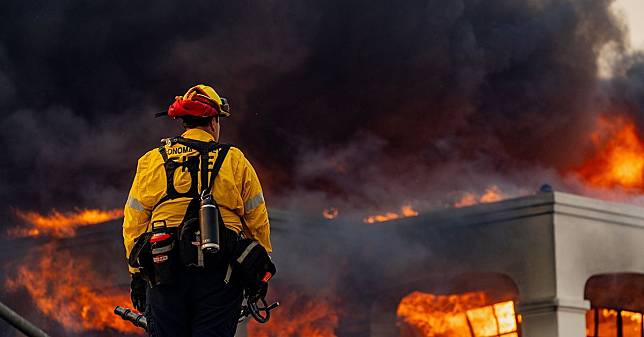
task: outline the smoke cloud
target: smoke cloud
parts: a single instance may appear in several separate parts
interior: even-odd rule
[[[94,1],[88,4],[69,1],[6,2],[0,17],[0,100],[3,153],[0,195],[5,219],[12,207],[42,210],[82,207],[120,207],[125,200],[138,158],[161,138],[181,133],[173,121],[151,119],[152,114],[165,109],[174,97],[196,83],[210,83],[232,102],[233,118],[223,121],[223,140],[240,146],[257,168],[272,206],[306,208],[302,200],[345,205],[351,209],[375,209],[410,199],[425,208],[445,202],[455,190],[482,189],[492,182],[513,193],[536,189],[543,180],[565,189],[566,181],[558,174],[582,161],[596,114],[619,110],[641,119],[644,106],[644,63],[641,55],[624,55],[615,66],[615,78],[599,79],[597,58],[607,43],[622,51],[626,29],[610,10],[611,1],[509,0],[405,1],[349,1],[314,2],[255,2],[192,1],[189,5],[160,0],[153,5],[118,1]]]

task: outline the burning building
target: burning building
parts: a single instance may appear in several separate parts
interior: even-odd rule
[[[335,241],[352,260],[341,264],[349,273],[339,276],[337,294],[341,294],[339,324],[335,331],[337,336],[438,336],[445,337],[476,336],[572,337],[577,336],[641,336],[643,295],[641,282],[644,277],[644,264],[641,260],[644,218],[641,207],[606,202],[558,192],[544,192],[535,195],[475,206],[444,210],[348,230],[351,224],[335,225],[340,232]],[[294,240],[290,231],[277,236],[277,240]],[[313,252],[325,252],[312,247]]]
[[[613,203],[557,192],[544,192],[535,195],[461,208],[452,208],[368,225],[361,221],[334,219],[272,212],[273,236],[279,272],[270,295],[283,300],[283,307],[275,311],[271,322],[266,327],[253,323],[241,325],[237,334],[258,337],[285,336],[459,337],[464,336],[482,337],[503,336],[541,337],[610,336],[621,337],[642,336],[642,313],[644,309],[644,263],[641,258],[644,252],[644,212],[640,207]],[[108,314],[114,305],[127,304],[127,277],[120,244],[120,225],[115,221],[79,229],[76,236],[45,243],[42,238],[14,240],[3,246],[3,258],[15,254],[29,256],[16,270],[6,273],[9,303],[19,304],[17,309],[55,335],[82,336],[90,335],[115,336],[140,333],[136,329],[120,323]],[[85,280],[74,280],[74,267],[83,269],[83,258],[95,263],[80,274]],[[42,248],[27,253],[25,240],[40,240]],[[66,295],[61,283],[80,289],[83,296]],[[64,267],[52,268],[50,259],[65,259]]]
[[[381,230],[406,238],[411,246],[398,250],[389,250],[383,262],[384,266],[401,266],[398,260],[422,246],[428,250],[424,262],[413,267],[404,266],[374,288],[374,293],[380,294],[371,308],[370,336],[391,336],[397,334],[397,325],[414,323],[400,315],[401,298],[418,291],[434,294],[459,295],[474,291],[481,291],[488,294],[488,299],[480,298],[470,299],[471,305],[464,299],[460,299],[465,305],[460,311],[469,318],[473,316],[470,309],[513,300],[517,314],[516,322],[521,328],[515,332],[501,329],[498,308],[489,308],[491,318],[496,317],[498,329],[486,334],[469,334],[473,336],[509,336],[518,335],[531,337],[550,336],[641,336],[641,327],[633,328],[637,333],[617,332],[617,316],[627,311],[630,316],[620,321],[623,327],[632,316],[632,321],[641,323],[641,306],[643,302],[641,287],[634,286],[634,273],[644,273],[644,265],[639,258],[644,250],[639,242],[644,238],[642,209],[632,206],[609,203],[562,193],[554,192],[442,212],[401,220],[397,223],[383,223]],[[599,327],[602,333],[598,334],[590,313],[600,313]],[[406,336],[463,336],[449,334],[409,334]],[[602,316],[606,306],[611,309],[613,319]],[[436,299],[424,309],[431,315]]]

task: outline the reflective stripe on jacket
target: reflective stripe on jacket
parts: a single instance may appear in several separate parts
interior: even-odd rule
[[[267,209],[258,177],[252,166],[239,149],[231,147],[216,178],[213,190],[214,197],[219,207],[225,225],[239,233],[243,230],[241,218],[243,218],[250,236],[257,241],[270,253],[272,249],[270,241],[270,228]],[[143,233],[150,230],[150,222],[164,219],[169,227],[179,226],[184,217],[190,198],[180,198],[163,202],[153,210],[158,201],[166,194],[166,177],[164,162],[157,148],[149,151],[139,159],[135,177],[124,210],[123,237],[127,256],[128,258],[136,238]],[[200,155],[197,151],[180,144],[166,147],[168,157],[181,162],[183,157]],[[178,192],[186,192],[190,188],[191,180],[188,170],[177,169],[174,178],[174,185]],[[189,129],[183,133],[181,137],[202,141],[212,141],[213,137],[202,129]],[[212,168],[215,156],[211,153],[209,167]],[[136,269],[130,268],[130,272],[136,272]]]

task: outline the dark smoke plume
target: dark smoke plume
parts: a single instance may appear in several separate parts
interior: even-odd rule
[[[629,107],[628,114],[643,115],[643,64],[641,55],[626,58],[619,74],[609,83],[599,81],[597,61],[601,48],[610,43],[623,51],[624,26],[610,11],[611,0],[574,1],[550,0],[517,1],[509,0],[404,1],[240,2],[211,1],[135,3],[128,1],[6,1],[0,14],[0,100],[3,155],[0,201],[7,216],[11,207],[41,210],[76,207],[121,207],[126,196],[138,156],[156,145],[159,138],[180,133],[178,125],[150,118],[190,85],[201,82],[212,84],[233,103],[234,117],[223,122],[224,140],[239,145],[258,169],[268,195],[280,205],[292,205],[292,194],[374,209],[410,198],[426,204],[457,189],[482,188],[490,182],[511,189],[536,188],[543,178],[557,185],[559,172],[580,162],[599,101]]]

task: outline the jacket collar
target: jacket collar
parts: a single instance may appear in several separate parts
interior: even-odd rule
[[[209,133],[203,130],[196,128],[192,128],[194,129],[189,129],[184,132],[181,136],[184,138],[207,142],[209,141],[213,141],[214,137]]]

